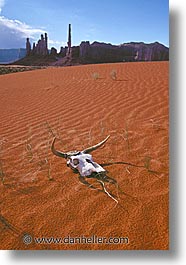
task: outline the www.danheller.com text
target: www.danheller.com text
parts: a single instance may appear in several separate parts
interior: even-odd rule
[[[23,237],[23,242],[26,244],[36,243],[37,244],[128,244],[129,242],[129,238],[127,237],[103,237],[95,235],[93,235],[89,237],[84,236],[84,235],[76,237],[73,237],[69,235],[64,237],[32,237],[31,235],[27,234],[26,233]]]

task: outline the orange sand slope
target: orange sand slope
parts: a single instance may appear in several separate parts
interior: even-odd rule
[[[168,181],[168,62],[144,62],[140,63],[124,63],[52,68],[0,76],[0,188],[1,199],[0,226],[0,244],[2,249],[168,249],[168,194],[169,190]],[[104,168],[108,170],[108,175],[116,180],[121,190],[110,184],[106,185],[107,189],[119,200],[118,205],[113,199],[103,192],[91,189],[81,183],[76,175],[66,165],[66,161],[53,155],[50,150],[51,143],[53,136],[57,136],[56,148],[63,151],[78,150],[97,143],[110,134],[111,136],[105,146],[92,153],[94,160],[99,163],[112,164]],[[128,238],[128,242],[120,243],[93,243],[87,244],[85,242],[65,243],[48,242],[36,243],[34,237],[89,237],[93,236],[111,238],[123,237]],[[26,232],[32,236],[32,240],[24,242],[23,236]],[[128,162],[142,167],[119,164],[113,162]],[[113,71],[116,71],[116,80],[113,79]]]

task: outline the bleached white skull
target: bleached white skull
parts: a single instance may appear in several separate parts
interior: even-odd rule
[[[69,166],[74,170],[78,170],[81,176],[88,176],[92,174],[94,172],[98,173],[105,172],[106,172],[100,165],[93,161],[92,156],[93,155],[81,153],[80,154],[75,156],[71,156],[67,162],[67,166]]]
[[[67,166],[68,166],[74,171],[78,171],[81,176],[84,177],[89,176],[93,173],[101,173],[106,172],[99,164],[93,161],[92,155],[88,154],[102,146],[108,139],[111,136],[107,136],[107,138],[102,141],[94,146],[92,146],[82,151],[71,151],[66,153],[59,151],[57,151],[54,147],[55,139],[57,138],[54,138],[51,149],[54,155],[64,158],[67,160]]]

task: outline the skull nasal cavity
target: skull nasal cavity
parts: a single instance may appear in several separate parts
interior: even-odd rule
[[[92,164],[92,161],[88,159],[86,159],[87,162]]]

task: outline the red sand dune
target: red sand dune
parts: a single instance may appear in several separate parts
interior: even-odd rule
[[[168,181],[168,62],[143,62],[141,63],[125,63],[81,66],[58,68],[50,68],[0,76],[0,192],[1,196],[0,215],[0,245],[2,249],[163,249],[168,249],[168,194],[169,190]],[[61,139],[56,141],[56,148],[64,151],[79,150],[103,140],[108,134],[112,135],[105,146],[92,153],[95,161],[99,163],[126,162],[147,167],[135,167],[122,164],[113,164],[104,168],[109,171],[108,175],[116,179],[123,193],[119,191],[119,200],[118,204],[104,193],[89,188],[79,182],[78,175],[74,174],[66,165],[65,160],[54,156],[49,149],[54,135]],[[32,244],[24,244],[22,237],[25,232],[35,237],[78,237],[83,236],[90,237],[94,235],[101,237],[128,237],[128,244],[36,244],[33,240]],[[117,73],[117,80],[113,80],[109,75],[114,69]],[[117,195],[117,189],[107,185],[108,189]]]

